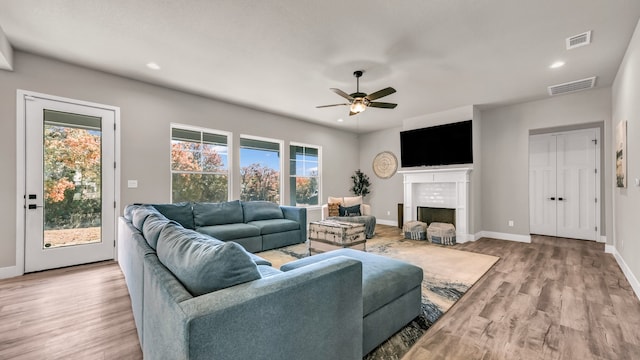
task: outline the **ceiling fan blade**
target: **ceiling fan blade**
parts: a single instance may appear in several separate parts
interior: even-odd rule
[[[380,102],[370,102],[368,106],[370,107],[383,108],[393,109],[398,106],[394,103]]]
[[[329,107],[340,106],[347,105],[347,106],[351,104],[345,103],[342,104],[336,104],[326,105],[316,106],[316,108],[324,108]]]
[[[330,90],[331,90],[342,97],[350,101],[351,103],[354,99],[354,98],[350,96],[350,95],[343,91],[339,89],[335,88],[330,88]]]
[[[390,87],[386,88],[378,91],[368,95],[365,97],[369,100],[372,101],[382,97],[387,96],[396,92],[395,88]]]

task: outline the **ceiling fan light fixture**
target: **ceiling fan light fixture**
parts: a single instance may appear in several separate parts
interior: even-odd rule
[[[350,111],[353,113],[358,113],[363,112],[366,108],[367,106],[366,99],[362,98],[356,98],[353,102],[350,107]]]

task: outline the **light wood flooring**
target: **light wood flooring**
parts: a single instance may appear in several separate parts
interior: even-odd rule
[[[578,240],[533,236],[531,244],[489,239],[456,245],[456,249],[498,256],[502,259],[439,320],[418,341],[402,360],[425,359],[585,359],[640,359],[640,303],[612,255],[604,253],[604,244]]]
[[[123,276],[117,264],[112,261],[98,263],[29,274],[24,276],[0,281],[0,359],[87,359],[143,359],[139,344],[131,309],[131,304]]]
[[[489,239],[456,245],[457,249],[499,256],[501,260],[413,346],[403,359],[640,359],[640,303],[612,256],[604,253],[604,245],[576,240],[534,237],[531,244]],[[125,282],[116,262],[104,262],[31,274],[12,279],[0,280],[0,359],[142,359]],[[400,230],[390,226],[377,226],[377,236],[400,237]]]

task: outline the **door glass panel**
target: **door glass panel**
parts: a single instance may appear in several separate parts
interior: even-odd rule
[[[102,139],[101,118],[44,109],[43,149],[44,171],[44,225],[43,248],[51,248],[101,242],[102,196],[101,178],[102,166],[101,146]]]

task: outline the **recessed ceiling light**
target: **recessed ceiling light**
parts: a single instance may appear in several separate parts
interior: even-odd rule
[[[155,70],[160,70],[161,68],[157,63],[153,62],[150,62],[145,65],[150,69]]]
[[[337,119],[337,122],[341,122],[345,121],[341,118]]]
[[[549,66],[552,70],[553,69],[559,68],[565,65],[565,62],[561,61],[557,61],[555,62]]]

